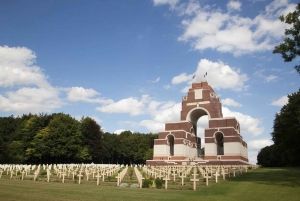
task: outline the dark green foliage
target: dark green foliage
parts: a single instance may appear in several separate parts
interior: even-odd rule
[[[278,112],[275,116],[273,127],[273,131],[271,134],[274,145],[267,147],[263,148],[259,153],[257,158],[260,165],[268,167],[273,166],[300,166],[300,145],[299,147],[300,141],[300,88],[298,92],[288,95],[289,101],[286,105],[283,106],[279,113]]]
[[[49,115],[45,114],[34,115],[30,114],[19,117],[9,116],[11,117],[0,117],[0,163],[21,163],[40,164],[63,163],[92,163],[103,163],[144,164],[147,159],[152,159],[154,141],[157,137],[157,134],[149,134],[133,133],[126,131],[119,135],[107,133],[103,133],[101,128],[91,117],[83,117],[80,122],[69,115],[62,113],[58,113]]]
[[[159,178],[156,178],[155,180],[155,184],[157,189],[161,189],[163,185],[163,180]]]
[[[283,166],[282,159],[280,153],[275,145],[270,145],[272,146],[268,146],[261,149],[257,156],[257,164],[262,166],[263,167],[278,167]]]
[[[286,37],[284,40],[284,42],[274,48],[273,53],[277,53],[281,54],[285,62],[290,62],[300,55],[300,18],[299,20],[300,14],[300,3],[298,3],[298,4],[295,11],[290,13],[286,16],[280,16],[280,20],[285,23],[292,25],[291,29],[286,29],[284,35],[285,33]],[[300,74],[300,65],[296,65],[294,68],[296,69],[299,74]]]
[[[150,188],[150,186],[151,186],[153,182],[152,179],[148,178],[149,179],[144,179],[142,184],[142,188]]]

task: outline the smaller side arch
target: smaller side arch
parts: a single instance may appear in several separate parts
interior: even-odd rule
[[[174,146],[175,136],[173,134],[169,134],[166,136],[167,142],[167,143],[169,146],[169,156],[174,156]]]
[[[216,146],[217,155],[224,155],[224,133],[223,133],[219,131],[218,131],[214,133],[214,135]]]

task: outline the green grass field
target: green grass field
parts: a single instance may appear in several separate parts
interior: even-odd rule
[[[149,200],[153,201],[162,200],[187,200],[191,201],[198,200],[208,201],[212,200],[229,201],[235,200],[244,201],[252,200],[259,201],[287,201],[300,200],[300,168],[261,168],[252,170],[237,177],[224,180],[220,179],[220,182],[216,183],[211,182],[211,186],[198,185],[196,191],[190,190],[175,190],[176,186],[169,190],[161,189],[146,189],[122,188],[113,186],[101,185],[97,186],[87,182],[79,185],[71,182],[67,183],[38,181],[29,180],[11,179],[8,177],[2,177],[0,180],[0,201],[7,201],[25,200],[36,201],[56,201],[60,200],[69,201],[82,200],[86,201],[107,200]]]

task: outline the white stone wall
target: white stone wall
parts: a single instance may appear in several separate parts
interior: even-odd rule
[[[241,143],[239,142],[228,142],[224,143],[224,155],[240,155],[244,152],[241,149]]]
[[[165,145],[154,145],[154,156],[169,156],[169,146]]]
[[[213,155],[217,155],[217,148],[215,143],[205,143],[205,155],[209,156]]]

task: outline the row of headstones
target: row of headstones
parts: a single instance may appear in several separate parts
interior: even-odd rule
[[[144,167],[143,170],[147,175],[156,178],[162,178],[162,176],[165,183],[165,189],[167,189],[168,183],[172,174],[175,183],[176,174],[177,175],[181,178],[181,185],[184,185],[184,180],[190,172],[192,168],[194,170],[192,176],[194,177],[189,180],[193,182],[193,189],[196,190],[196,184],[199,180],[196,173],[198,172],[197,169],[198,169],[200,173],[200,177],[205,178],[206,180],[206,186],[208,186],[208,181],[213,177],[215,177],[216,184],[218,181],[218,177],[222,175],[223,175],[223,177],[224,181],[227,174],[229,179],[232,175],[234,177],[237,175],[247,171],[250,168],[257,168],[257,166],[251,166],[245,165],[247,166],[173,166],[151,167]]]
[[[117,178],[116,176],[117,180],[117,185],[118,187],[124,177],[128,170],[128,166],[127,166],[119,173],[118,174]]]
[[[89,166],[89,165],[82,166],[71,164],[72,165],[67,164],[61,165],[63,164],[59,164],[57,165],[53,165],[53,169],[55,174],[61,179],[62,177],[62,183],[64,183],[65,177],[66,176],[70,177],[69,176],[71,172],[73,176],[74,177],[72,177],[74,181],[75,174],[79,179],[79,185],[81,182],[81,177],[83,177],[82,172],[83,174],[84,171],[87,178],[87,182],[89,179],[89,175],[92,174],[94,179],[96,172],[97,174],[97,186],[99,183],[99,179],[102,175],[102,181],[104,181],[105,176],[111,176],[117,172],[122,166],[118,165],[112,166],[114,165],[108,165],[106,166],[102,164]],[[30,171],[34,171],[34,181],[36,180],[38,176],[41,169],[41,166],[22,165],[0,165],[0,179],[2,176],[2,172],[6,171],[8,176],[9,172],[11,175],[10,179],[11,178],[12,180],[14,173],[17,177],[18,172],[21,172],[22,176],[21,177],[22,181],[24,178],[24,176],[28,176],[30,173]],[[47,180],[49,183],[50,179],[52,166],[50,165],[45,165],[47,166],[42,166],[47,172]]]

